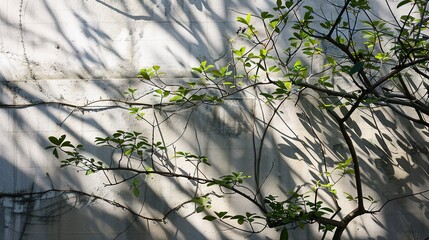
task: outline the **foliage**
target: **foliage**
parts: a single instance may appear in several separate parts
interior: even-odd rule
[[[196,212],[206,212],[205,220],[212,221],[218,220],[239,229],[234,223],[240,225],[247,224],[253,233],[261,231],[267,226],[282,228],[280,239],[288,239],[288,229],[298,227],[303,228],[308,224],[318,224],[325,237],[327,232],[333,231],[333,239],[340,239],[348,224],[360,215],[377,213],[372,206],[379,201],[363,194],[361,164],[366,158],[357,154],[355,140],[351,136],[353,118],[358,110],[378,108],[389,109],[409,122],[429,127],[426,119],[429,114],[429,73],[428,12],[426,0],[402,0],[396,6],[399,10],[406,9],[406,14],[396,18],[395,7],[386,1],[387,7],[392,15],[385,19],[378,17],[373,10],[372,2],[365,0],[347,0],[341,5],[333,5],[329,13],[317,11],[310,5],[315,1],[295,0],[277,0],[271,10],[262,12],[258,15],[246,14],[237,17],[237,22],[242,24],[236,34],[247,43],[232,50],[233,58],[230,63],[220,66],[204,61],[191,70],[200,76],[198,80],[191,80],[183,84],[164,86],[159,66],[141,69],[138,75],[143,81],[155,87],[154,94],[160,98],[157,107],[175,106],[180,109],[206,104],[216,105],[242,93],[251,94],[271,108],[276,115],[287,99],[294,99],[298,104],[305,94],[313,96],[321,112],[335,121],[334,125],[347,148],[347,157],[335,162],[320,173],[321,179],[308,179],[309,189],[303,192],[300,187],[282,196],[261,196],[260,165],[262,156],[256,156],[254,160],[255,170],[254,183],[256,187],[252,190],[247,183],[251,177],[240,171],[219,177],[206,177],[203,166],[209,167],[215,164],[206,157],[183,151],[177,151],[173,146],[166,146],[163,140],[158,141],[134,131],[117,131],[111,136],[95,139],[96,144],[120,152],[117,162],[105,163],[84,156],[81,145],[74,146],[65,136],[49,138],[54,157],[61,159],[61,167],[74,166],[90,174],[98,172],[126,172],[130,174],[120,174],[121,179],[105,177],[111,185],[131,181],[134,195],[139,196],[139,183],[138,176],[152,174],[168,178],[182,178],[208,186],[217,186],[221,194],[239,195],[255,206],[257,213],[251,212],[231,216],[227,211],[211,211],[211,201],[209,195],[205,194],[192,196],[190,202],[196,204]],[[341,209],[338,205],[334,208],[321,199],[319,191],[327,193],[336,204],[339,197],[344,197],[357,205],[355,209],[338,217]],[[345,193],[340,196],[335,185],[346,176],[353,180],[355,193]],[[185,160],[193,165],[195,170],[185,174],[177,171],[177,166],[172,162],[172,158]],[[133,107],[129,111],[141,120],[145,120],[144,109]],[[128,89],[127,94],[135,100],[136,89]],[[271,126],[271,120],[267,120],[265,133]],[[258,231],[255,226],[265,226]],[[339,84],[338,78],[346,84]]]

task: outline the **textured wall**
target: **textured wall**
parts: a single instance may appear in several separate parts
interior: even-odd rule
[[[236,14],[232,9],[241,12],[258,12],[268,7],[267,1],[135,0],[67,0],[0,0],[0,121],[0,193],[0,239],[114,239],[179,239],[244,239],[248,234],[229,231],[227,226],[201,221],[202,214],[192,214],[194,207],[189,205],[171,214],[166,224],[137,219],[128,213],[101,201],[92,202],[90,197],[75,193],[43,192],[53,188],[78,189],[117,201],[143,213],[158,216],[181,203],[193,190],[191,183],[162,181],[156,176],[146,179],[150,184],[142,186],[140,199],[133,197],[127,186],[103,188],[101,175],[86,176],[71,169],[60,170],[59,163],[43,148],[48,145],[48,136],[65,134],[88,147],[88,152],[101,159],[110,159],[114,153],[97,151],[91,147],[94,137],[109,134],[118,129],[137,130],[150,134],[151,129],[128,114],[127,105],[108,102],[96,102],[84,108],[77,107],[102,99],[124,99],[123,92],[129,87],[138,87],[142,92],[149,91],[150,87],[133,78],[139,68],[159,64],[167,74],[165,79],[179,79],[191,77],[189,69],[205,59],[220,64],[230,56],[230,43],[237,41],[235,31],[239,25],[235,22]],[[384,194],[390,197],[426,189],[428,185],[428,130],[411,127],[392,113],[377,110],[373,112],[361,112],[353,126],[357,130],[351,135],[358,144],[358,153],[367,159],[362,166],[366,193],[383,201]],[[248,95],[241,100],[231,100],[220,106],[202,106],[193,111],[182,111],[161,125],[169,144],[183,134],[177,148],[208,155],[213,164],[211,174],[223,175],[237,169],[253,173],[252,125],[261,130],[260,119],[273,113]],[[345,145],[339,140],[337,130],[329,127],[333,120],[320,115],[310,102],[303,100],[302,108],[293,108],[293,101],[272,121],[277,128],[269,130],[263,153],[265,163],[261,173],[269,175],[263,193],[280,194],[316,175],[321,168],[321,149],[317,137],[328,141],[331,151],[324,156],[335,160],[344,158]],[[414,197],[394,202],[379,215],[360,218],[352,223],[344,238],[381,239],[422,239],[428,236],[429,203]],[[242,201],[223,198],[213,200],[217,210],[227,208],[239,213],[247,210]],[[307,231],[297,230],[291,233],[297,239],[316,239],[315,228]],[[278,238],[276,230],[267,230],[259,235],[253,235],[252,239]],[[148,121],[155,121],[154,113],[161,121],[169,112],[159,113],[148,109],[146,113]],[[344,179],[340,193],[350,188],[350,179]],[[154,99],[148,95],[142,101],[153,104]],[[380,131],[375,131],[377,119],[381,120]],[[40,192],[33,195],[18,195],[24,192]],[[8,108],[12,104],[24,106],[19,108]],[[73,105],[61,105],[49,102],[69,103]],[[351,209],[353,204],[344,202]],[[235,119],[247,119],[239,123]]]
[[[186,0],[173,2],[160,0],[148,1],[66,1],[12,1],[2,0],[1,20],[2,34],[0,47],[3,67],[1,73],[7,80],[22,80],[24,75],[29,79],[44,79],[104,77],[109,78],[134,76],[136,69],[146,65],[162,65],[167,70],[174,70],[174,75],[188,74],[188,68],[198,63],[197,59],[206,59],[216,61],[228,54],[227,38],[236,30],[235,15],[230,9],[248,12],[266,3],[255,4],[247,1],[212,1]]]

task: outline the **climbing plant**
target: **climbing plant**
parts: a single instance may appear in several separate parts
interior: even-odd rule
[[[261,175],[261,166],[264,162],[263,145],[255,146],[254,171],[252,175],[239,170],[220,176],[213,176],[208,169],[217,163],[204,155],[177,149],[175,144],[166,144],[165,136],[160,132],[157,137],[139,132],[118,130],[109,136],[96,137],[95,142],[102,151],[110,149],[118,153],[117,158],[107,161],[86,156],[81,145],[72,143],[64,136],[49,138],[53,155],[61,161],[61,167],[76,167],[87,174],[104,173],[108,185],[129,184],[133,195],[140,196],[141,176],[155,175],[169,179],[186,179],[196,184],[198,190],[184,204],[196,204],[196,213],[204,213],[203,219],[209,221],[220,221],[236,229],[254,233],[262,232],[266,227],[282,229],[280,239],[287,239],[290,228],[304,228],[310,224],[318,224],[322,238],[340,239],[351,222],[361,215],[378,213],[391,201],[428,192],[413,192],[384,199],[378,199],[365,193],[362,178],[362,164],[372,161],[367,155],[357,150],[359,138],[356,133],[358,128],[354,121],[362,112],[373,114],[375,109],[391,112],[397,117],[428,134],[429,96],[429,58],[428,3],[424,0],[403,0],[394,5],[389,1],[374,2],[366,0],[324,1],[332,7],[325,10],[316,9],[317,1],[295,0],[276,0],[271,9],[257,14],[237,13],[238,28],[235,36],[231,36],[231,57],[223,67],[205,60],[191,70],[199,77],[173,84],[166,81],[159,65],[141,69],[138,74],[143,84],[150,85],[158,101],[151,105],[154,112],[161,112],[165,109],[193,109],[203,105],[222,106],[232,99],[250,96],[272,110],[272,115],[266,116],[260,141],[264,142],[267,131],[272,128],[279,129],[272,121],[285,107],[306,110],[303,101],[309,102],[327,119],[346,148],[342,157],[328,158],[329,153],[337,151],[314,131],[310,132],[320,145],[319,176],[312,179],[307,179],[305,184],[289,190],[282,196],[266,193],[270,189],[262,189],[265,181]],[[220,211],[211,211],[211,198],[227,194],[245,200],[255,207],[240,214],[231,214],[228,209]],[[140,107],[140,89],[129,88],[124,96],[135,103],[129,110],[138,120],[147,122],[147,106]],[[352,180],[353,189],[346,192],[337,185],[345,179]],[[382,2],[389,15],[380,15],[373,6]],[[342,199],[354,204],[354,208],[347,213],[341,207]],[[178,159],[187,161],[192,167],[183,169],[173,161]],[[369,123],[377,131],[381,131],[377,123]],[[156,124],[152,124],[154,130],[160,124],[154,113]],[[320,196],[322,192],[329,197],[330,203]],[[211,190],[201,190],[201,185]]]

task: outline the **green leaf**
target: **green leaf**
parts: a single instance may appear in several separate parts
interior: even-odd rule
[[[143,79],[150,80],[150,77],[147,71],[147,69],[140,69],[138,77],[145,78]]]
[[[333,213],[335,212],[330,208],[324,207],[323,207],[320,209],[328,212]]]
[[[201,205],[203,201],[203,198],[201,197],[195,197],[194,199],[193,197],[191,201],[194,203],[199,204]]]
[[[204,71],[208,71],[209,69],[214,68],[214,65],[210,64],[211,65],[207,65],[204,69]]]
[[[149,171],[148,176],[151,176],[153,174],[149,172],[154,172],[154,169],[152,167],[148,166],[146,166],[145,169],[148,173]]]
[[[133,88],[128,88],[128,92],[132,94],[138,90]]]
[[[305,9],[307,9],[307,11],[312,12],[314,12],[313,8],[309,6],[304,6]]]
[[[66,136],[67,135],[63,135],[57,140],[59,140],[59,144],[60,144],[65,140]]]
[[[182,96],[178,95],[175,96],[170,99],[170,102],[182,100],[184,98]]]
[[[274,29],[275,28],[276,28],[279,22],[279,19],[275,19],[271,21],[270,20],[269,26],[270,24],[270,27]]]
[[[198,73],[202,73],[202,69],[200,68],[195,67],[193,68],[192,69],[192,70],[198,72]]]
[[[344,162],[344,166],[347,166],[351,164],[353,159],[354,158],[350,157]]]
[[[245,19],[241,17],[237,17],[237,21],[239,22],[247,25],[247,23]]]
[[[58,159],[59,157],[57,149],[55,148],[53,151],[53,155]]]
[[[199,206],[196,208],[196,212],[199,213],[203,211],[204,211],[205,206],[204,208],[204,206]]]
[[[62,143],[61,146],[62,147],[69,147],[74,148],[74,147],[71,143],[70,141],[66,141]]]
[[[260,93],[260,95],[261,95],[268,99],[272,99],[274,97],[270,94],[266,93]]]
[[[272,66],[268,69],[270,73],[271,72],[279,72],[281,69],[275,65],[273,66]]]
[[[263,12],[262,11],[261,16],[263,19],[272,18],[275,16],[273,15],[268,12]]]
[[[242,47],[238,50],[234,50],[233,53],[237,55],[239,57],[243,56],[246,50],[246,48],[244,47]]]
[[[215,211],[215,215],[216,214],[218,218],[222,218],[228,213],[226,211],[218,212]]]
[[[218,70],[215,70],[211,71],[211,73],[214,77],[219,78],[223,76],[223,74]]]
[[[150,78],[149,74],[145,71],[141,71],[140,74],[141,77],[147,80],[150,80]]]
[[[56,145],[61,145],[61,143],[65,140],[66,136],[67,135],[62,135],[61,137],[57,139],[56,137],[52,136],[51,136],[48,138],[50,142]]]
[[[133,190],[133,195],[136,197],[138,197],[140,193],[138,188],[136,187],[134,187]]]
[[[280,236],[280,240],[287,240],[289,239],[288,234],[288,229],[285,227],[284,227],[281,232]]]
[[[350,201],[354,201],[355,199],[352,195],[346,192],[342,192],[346,195],[346,199]]]
[[[301,61],[299,60],[295,62],[294,67],[295,68],[301,67]]]
[[[246,19],[245,19],[247,24],[250,24],[251,15],[249,12],[246,17]]]
[[[139,182],[138,178],[134,178],[132,183],[133,187],[137,187],[139,183]]]
[[[160,66],[154,65],[153,68],[156,72],[157,71],[160,69]]]
[[[132,153],[134,149],[132,148],[128,149],[124,152],[125,157],[126,156],[130,156]]]
[[[345,170],[352,162],[352,157],[349,158],[344,161],[345,162],[339,163],[337,164],[336,169],[338,169]]]
[[[400,2],[399,2],[397,6],[397,8],[399,8],[413,1],[409,0],[404,0]]]
[[[351,76],[356,73],[362,70],[364,66],[364,63],[362,62],[358,62],[350,69],[349,74]]]
[[[374,57],[379,60],[384,61],[386,61],[390,59],[390,57],[388,53],[383,53],[379,52],[381,53],[376,54]]]
[[[203,218],[203,219],[208,221],[212,221],[217,219],[217,218],[213,216],[208,215]]]

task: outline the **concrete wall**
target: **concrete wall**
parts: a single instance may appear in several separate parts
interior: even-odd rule
[[[74,193],[42,192],[52,189],[80,189],[129,206],[136,211],[153,216],[159,216],[188,199],[195,189],[191,183],[184,181],[166,181],[156,176],[145,179],[148,183],[141,187],[142,195],[138,198],[133,197],[128,185],[103,188],[103,176],[97,175],[84,176],[72,169],[60,169],[60,164],[44,147],[48,145],[48,136],[63,134],[87,146],[88,153],[103,160],[112,158],[112,152],[97,150],[93,145],[94,137],[107,135],[118,129],[142,131],[150,136],[152,129],[149,125],[129,115],[125,105],[103,102],[94,103],[84,108],[38,102],[61,102],[81,106],[100,99],[125,99],[123,92],[129,87],[137,87],[142,95],[151,88],[133,77],[140,68],[160,64],[168,80],[192,78],[189,69],[203,60],[221,64],[230,56],[230,43],[237,41],[235,32],[239,25],[235,22],[236,14],[231,9],[241,12],[258,12],[269,7],[268,1],[184,0],[175,1],[161,0],[141,1],[93,0],[0,0],[0,120],[0,161],[0,238],[5,239],[245,239],[249,234],[229,230],[227,226],[200,220],[203,214],[193,214],[195,206],[187,205],[172,213],[165,224],[139,219],[111,205]],[[360,154],[363,158],[365,193],[384,202],[385,196],[392,197],[422,190],[428,187],[428,130],[410,125],[391,112],[376,110],[372,112],[361,112],[352,125],[356,131],[351,134],[358,144]],[[183,134],[180,142],[176,143],[178,150],[187,150],[208,156],[213,165],[208,172],[219,177],[237,169],[253,175],[252,127],[256,126],[259,135],[264,128],[263,117],[271,116],[272,111],[253,98],[246,97],[241,100],[231,100],[220,106],[201,106],[194,110],[178,112],[161,125],[168,143],[172,143]],[[344,144],[339,139],[337,130],[329,127],[334,121],[320,114],[317,108],[304,98],[301,108],[295,108],[291,101],[272,122],[276,128],[270,130],[264,145],[262,176],[268,176],[263,193],[280,195],[317,175],[322,167],[322,157],[337,160],[346,157]],[[429,236],[429,204],[425,198],[418,196],[391,203],[381,214],[356,219],[345,234],[345,239],[422,239]],[[249,211],[243,200],[227,198],[213,198],[214,211],[227,208],[236,213]],[[319,236],[313,227],[308,230],[296,230],[291,232],[292,239],[313,239]],[[158,112],[146,109],[147,122],[164,119],[175,110]],[[258,235],[252,235],[251,239],[276,239],[279,233],[271,228]],[[339,192],[348,191],[352,184],[350,179],[344,179]],[[354,205],[343,198],[341,202],[351,209]],[[142,101],[153,104],[154,99],[148,95]],[[25,192],[41,192],[34,195],[18,195]],[[24,106],[17,108],[6,107],[13,104]],[[328,144],[321,147],[320,138]],[[332,149],[324,155],[322,149]],[[256,143],[260,142],[260,135],[256,136]],[[186,170],[188,165],[179,163]],[[247,119],[239,123],[235,119]]]

